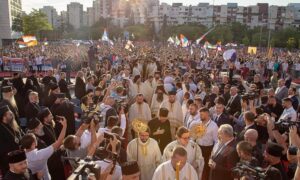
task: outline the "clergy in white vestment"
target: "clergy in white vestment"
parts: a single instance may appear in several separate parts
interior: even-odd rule
[[[149,138],[150,132],[149,127],[146,132],[141,132],[139,133],[139,137],[134,139],[130,141],[127,147],[127,160],[130,161],[137,161],[138,164],[140,168],[141,178],[139,179],[144,180],[151,180],[155,170],[157,167],[161,162],[161,154],[157,141],[151,138]]]
[[[169,119],[171,126],[171,133],[173,141],[175,139],[175,135],[176,131],[179,127],[183,125],[183,114],[182,110],[181,105],[176,99],[176,91],[173,91],[169,92],[168,100],[164,101],[161,105],[161,107],[167,108],[169,111],[168,119]]]
[[[141,81],[141,77],[142,76],[138,75],[136,76],[135,76],[133,81],[133,85],[134,93],[135,91],[138,95],[138,93],[142,93],[144,96],[144,97],[148,104],[151,104],[152,94],[153,96],[153,91],[151,87]]]
[[[197,174],[192,165],[190,165],[187,161],[187,151],[182,147],[178,147],[176,148],[175,148],[172,154],[171,160],[169,160],[159,165],[154,174],[152,180],[199,180]]]
[[[190,134],[188,129],[182,126],[178,129],[176,134],[177,140],[174,141],[168,144],[164,150],[162,158],[162,161],[167,161],[171,159],[174,150],[178,147],[183,147],[187,152],[187,162],[191,164],[194,168],[198,176],[198,177],[202,177],[202,174],[204,166],[204,160],[202,156],[202,152],[200,148],[196,143],[191,140],[190,139]]]
[[[133,139],[132,133],[133,135],[131,124],[134,119],[141,119],[148,122],[149,121],[153,118],[151,118],[151,113],[150,108],[148,104],[144,102],[144,99],[143,94],[139,94],[136,96],[136,100],[135,103],[130,106],[128,114],[129,118],[128,130],[129,134],[129,140]]]
[[[167,94],[165,93],[164,86],[162,84],[158,84],[160,85],[157,85],[155,93],[152,98],[151,105],[150,107],[152,115],[155,115],[157,118],[158,112],[163,101],[167,100],[168,98]]]
[[[156,65],[155,61],[151,61],[151,62],[147,64],[147,70],[146,68],[147,73],[147,77],[149,77],[151,74],[153,76],[157,69],[157,65]]]

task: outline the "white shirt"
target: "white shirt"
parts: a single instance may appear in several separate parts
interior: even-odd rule
[[[177,100],[180,102],[181,105],[183,103],[183,99],[184,93],[182,89],[178,89],[176,95]]]
[[[218,127],[216,123],[214,121],[210,120],[205,124],[206,128],[206,132],[203,137],[196,139],[197,144],[201,146],[212,146],[218,142]],[[202,122],[203,121],[199,122],[202,123]]]
[[[34,174],[40,171],[43,173],[43,179],[46,180],[51,180],[51,177],[48,170],[47,162],[51,155],[53,154],[54,150],[52,145],[51,145],[46,148],[38,150],[39,149],[35,149],[29,152],[26,152],[26,155],[28,163],[28,167],[32,172],[32,174]]]
[[[198,112],[195,116],[189,115],[189,116],[186,122],[186,127],[189,129],[194,125],[200,122],[200,116]]]
[[[110,165],[111,161],[109,160],[104,159],[103,161],[95,161],[95,165],[96,163],[100,168],[101,166],[101,173],[105,173],[104,172],[109,165]],[[118,164],[117,166],[116,164],[115,169],[112,175],[112,180],[121,180],[122,174],[121,168]]]
[[[281,119],[288,120],[286,119],[291,118],[291,121],[297,121],[297,114],[293,107],[292,105],[290,108],[286,109],[285,108],[279,119]]]
[[[296,63],[295,65],[295,69],[296,71],[300,71],[300,63]]]

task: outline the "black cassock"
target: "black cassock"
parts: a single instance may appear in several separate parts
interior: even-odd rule
[[[48,160],[47,164],[48,166],[49,172],[53,180],[63,180],[65,179],[64,172],[64,167],[61,158],[63,151],[59,149],[60,150],[55,151]],[[48,146],[52,145],[56,140],[56,136],[54,128],[52,126],[45,124],[44,125],[43,129],[45,133],[45,135],[40,137],[46,144]]]
[[[172,142],[171,132],[170,128],[170,124],[169,120],[168,120],[164,122],[163,123],[158,120],[158,118],[155,118],[150,121],[149,121],[148,125],[150,129],[150,137],[154,138],[157,141],[161,151],[163,153],[165,147],[171,142]],[[154,135],[153,133],[157,131],[158,129],[163,130],[164,130],[164,133],[159,135]]]
[[[39,104],[35,103],[30,103],[30,102],[26,104],[25,109],[25,115],[27,119],[27,121],[30,121],[32,118],[37,117],[38,114],[41,110],[41,106],[40,108]]]
[[[10,126],[3,123],[0,123],[0,169],[3,175],[7,173],[9,169],[8,162],[8,158],[7,154],[12,151],[20,149],[19,148],[19,143],[21,139],[22,135],[22,132],[20,128],[19,132],[14,131]]]
[[[15,119],[20,126],[19,115],[18,107],[13,107],[9,101],[5,99],[3,99],[0,103],[0,107],[5,106],[7,105],[14,115]]]
[[[67,100],[66,101],[60,104],[53,104],[50,110],[51,110],[52,113],[54,117],[58,116],[62,116],[66,118],[67,122],[67,125],[66,136],[70,135],[74,135],[75,133],[75,122],[74,111],[74,107],[73,103],[72,103]],[[55,128],[57,138],[58,137],[62,128],[61,124],[57,122]]]
[[[37,176],[32,175],[31,171],[28,168],[28,172],[24,174],[17,174],[10,171],[9,170],[5,176],[4,175],[4,180],[39,180],[35,177]]]

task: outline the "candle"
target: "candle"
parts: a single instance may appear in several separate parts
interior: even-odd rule
[[[179,170],[181,162],[180,161],[176,163],[176,180],[179,180]]]

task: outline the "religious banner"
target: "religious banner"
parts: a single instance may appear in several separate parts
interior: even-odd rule
[[[257,47],[248,47],[248,53],[251,54],[256,54],[257,50]]]

